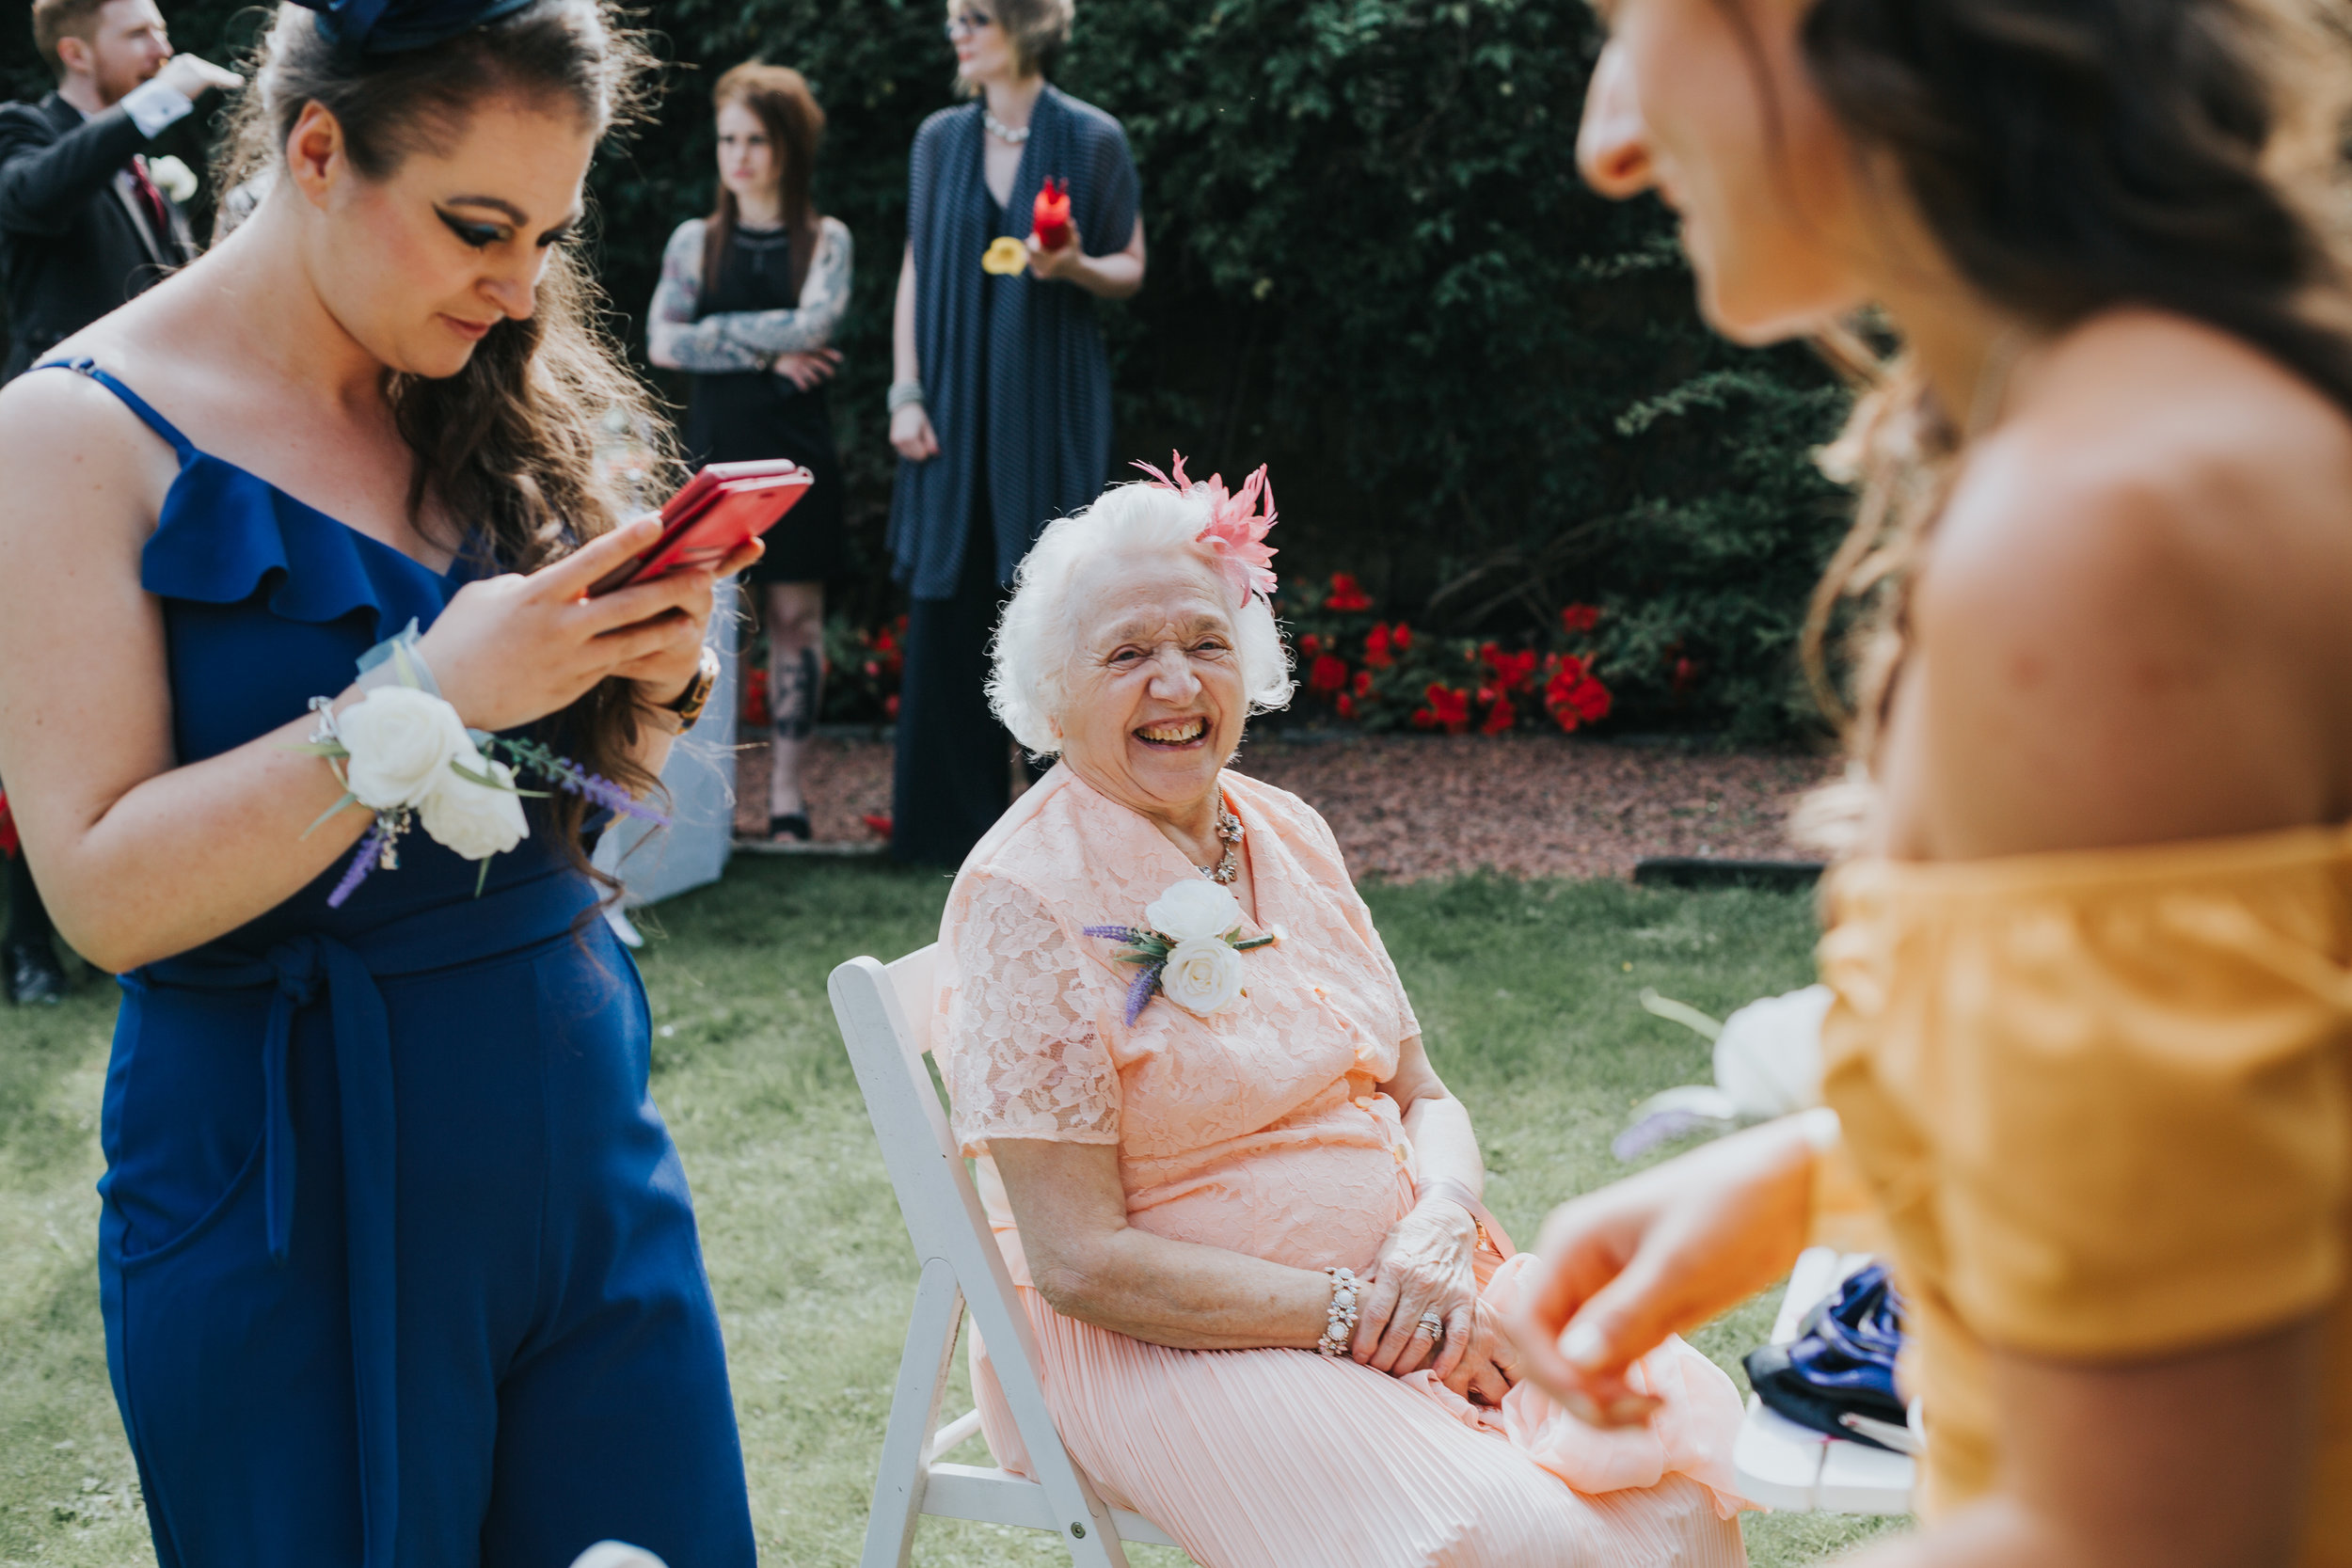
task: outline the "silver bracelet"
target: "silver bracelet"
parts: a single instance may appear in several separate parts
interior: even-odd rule
[[[923,386],[918,382],[895,382],[889,388],[887,396],[887,408],[892,415],[907,404],[920,404],[926,402]]]
[[[1358,1321],[1357,1301],[1360,1282],[1350,1269],[1327,1267],[1325,1272],[1332,1283],[1326,1328],[1316,1347],[1323,1355],[1336,1358],[1349,1354],[1353,1331]]]

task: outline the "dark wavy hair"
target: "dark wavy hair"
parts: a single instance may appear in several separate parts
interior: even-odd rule
[[[2040,329],[2057,332],[2111,307],[2137,306],[2169,311],[2228,332],[2265,353],[2352,415],[2352,281],[2347,281],[2344,155],[2352,51],[2337,0],[1818,0],[1801,26],[1804,61],[1827,105],[1874,167],[1887,167],[1967,283]],[[1856,521],[1815,594],[1804,643],[1808,675],[1859,755],[1869,755],[1902,650],[1909,572],[1944,503],[1965,432],[1904,356],[1880,363],[1859,352],[1860,336],[1838,334],[1823,346],[1868,388],[1824,467],[1861,488]],[[1831,623],[1860,600],[1847,661],[1852,702],[1841,699],[1823,651]]]
[[[388,390],[400,433],[418,457],[408,500],[413,518],[430,495],[469,531],[452,545],[493,570],[531,572],[608,531],[638,508],[628,483],[608,469],[597,450],[615,427],[654,444],[658,482],[671,472],[668,432],[646,390],[603,329],[601,294],[570,251],[560,247],[549,259],[530,318],[498,322],[459,373],[440,380],[395,374]],[[568,107],[599,134],[640,111],[651,60],[606,0],[534,0],[533,4],[429,48],[358,59],[337,51],[319,34],[312,12],[286,4],[258,47],[223,157],[219,189],[275,179],[288,137],[306,104],[316,102],[338,119],[354,168],[365,179],[388,178],[411,152],[461,139],[473,106],[503,94]],[[629,682],[608,680],[533,730],[586,768],[642,794],[658,782],[629,758],[639,737],[640,706]],[[567,853],[585,869],[580,829],[588,803],[562,794],[550,802]]]

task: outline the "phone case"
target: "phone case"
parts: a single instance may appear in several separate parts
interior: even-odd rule
[[[814,474],[787,459],[705,466],[662,507],[663,533],[645,553],[612,572],[590,590],[591,597],[691,567],[720,562],[745,542],[771,529],[806,493]]]

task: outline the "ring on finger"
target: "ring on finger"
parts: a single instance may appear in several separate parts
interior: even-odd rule
[[[1434,1345],[1442,1342],[1446,1334],[1446,1326],[1442,1318],[1434,1311],[1425,1311],[1419,1317],[1420,1329],[1428,1336]]]

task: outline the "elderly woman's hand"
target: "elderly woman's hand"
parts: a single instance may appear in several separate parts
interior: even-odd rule
[[[1401,1376],[1429,1364],[1442,1381],[1452,1382],[1470,1348],[1479,1289],[1472,1265],[1477,1240],[1476,1223],[1459,1203],[1433,1198],[1422,1201],[1391,1228],[1371,1271],[1352,1344],[1354,1358],[1379,1370]],[[1434,1313],[1445,1324],[1441,1335],[1432,1338],[1422,1321],[1423,1313]]]
[[[1520,1380],[1519,1353],[1496,1310],[1483,1300],[1476,1302],[1470,1316],[1470,1327],[1463,1353],[1451,1371],[1438,1374],[1448,1387],[1479,1404],[1490,1407],[1499,1405],[1511,1387]]]

